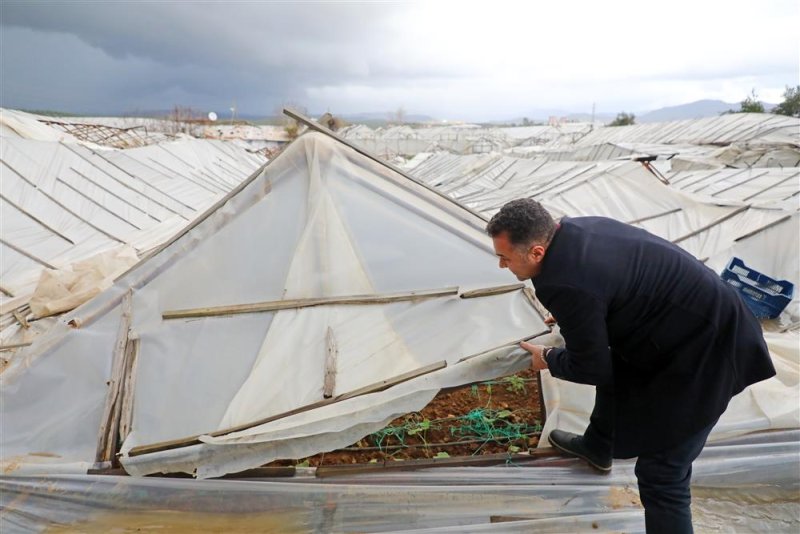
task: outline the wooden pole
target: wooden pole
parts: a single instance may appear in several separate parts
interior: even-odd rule
[[[491,348],[472,355],[461,358],[455,363],[461,363],[478,357],[499,349],[514,346],[518,348],[518,346],[522,341],[526,342],[537,337],[550,333],[550,329],[537,333]]]
[[[137,366],[140,343],[140,339],[131,339],[126,347],[126,352],[124,378],[123,382],[119,431],[119,444],[124,443],[132,428],[133,408],[136,372]]]
[[[328,327],[326,334],[326,354],[323,389],[323,397],[326,399],[331,398],[335,389],[335,385],[337,365],[338,349],[332,328]]]
[[[673,244],[677,244],[689,238],[699,234],[729,219],[750,208],[750,205],[746,205],[740,207],[702,227],[672,241]]]
[[[161,315],[164,320],[172,319],[208,317],[246,313],[267,312],[290,309],[297,309],[316,306],[327,305],[383,304],[388,303],[446,296],[458,295],[458,286],[435,290],[424,290],[390,294],[360,295],[281,300],[256,303],[192,309],[166,311]]]
[[[0,238],[0,244],[4,245],[14,251],[49,269],[56,269],[56,267],[32,254],[12,244],[4,239]]]

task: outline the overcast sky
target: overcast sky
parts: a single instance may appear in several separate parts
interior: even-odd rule
[[[642,111],[704,99],[739,102],[754,88],[762,101],[779,102],[785,86],[800,84],[800,3],[796,0],[669,0],[658,2],[643,0],[550,0],[458,2],[292,2],[88,1],[48,2],[0,0],[0,107],[60,110],[86,114],[168,109],[178,104],[228,117],[234,102],[240,114],[269,116],[285,102],[302,105],[312,112],[388,112],[399,108],[444,119],[488,120],[521,117],[541,108],[590,113],[594,102],[598,112]]]

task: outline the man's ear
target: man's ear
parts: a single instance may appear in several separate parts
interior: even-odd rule
[[[546,253],[546,248],[542,245],[535,245],[529,248],[529,257],[537,261],[541,261]]]

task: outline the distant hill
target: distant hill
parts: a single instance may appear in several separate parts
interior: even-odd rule
[[[740,110],[740,102],[733,103],[729,103],[719,100],[700,100],[695,102],[674,106],[666,107],[644,113],[636,116],[636,123],[657,122],[714,117],[730,110]],[[766,111],[769,112],[776,104],[762,102]]]

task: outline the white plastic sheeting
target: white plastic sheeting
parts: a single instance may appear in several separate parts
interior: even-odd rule
[[[168,311],[268,301],[433,290],[456,286],[462,291],[514,283],[514,277],[498,268],[483,221],[454,203],[317,133],[302,136],[260,174],[243,184],[199,221],[121,278],[109,290],[63,318],[80,326],[73,331],[61,323],[21,353],[0,377],[3,468],[10,472],[79,472],[92,463],[124,295],[132,290],[132,321],[129,338],[140,341],[135,370],[132,431],[121,448],[126,452],[137,446],[200,435],[200,445],[121,458],[124,466],[133,474],[184,471],[206,478],[257,466],[276,458],[295,458],[346,445],[381,427],[397,415],[423,408],[441,387],[483,380],[525,368],[529,359],[513,341],[549,330],[521,290],[491,296],[463,299],[457,295],[369,305],[332,305],[258,313],[164,320],[161,315]],[[445,360],[447,367],[383,391],[353,398],[216,438],[205,434],[258,420],[321,401],[329,330],[338,350],[334,397]],[[462,357],[487,353],[460,363]]]
[[[458,154],[480,154],[504,150],[518,146],[544,145],[553,146],[568,145],[591,131],[591,125],[584,123],[570,123],[558,126],[540,126],[497,128],[489,128],[466,124],[462,125],[432,126],[421,128],[412,128],[408,126],[396,126],[374,130],[362,125],[355,125],[341,130],[340,134],[346,139],[365,149],[382,156],[395,155],[413,156],[419,153],[437,150]]]
[[[415,175],[488,217],[510,200],[523,197],[534,197],[556,216],[601,215],[637,225],[684,248],[717,273],[721,272],[733,256],[739,257],[750,267],[773,278],[789,280],[800,288],[800,245],[798,241],[800,176],[797,169],[733,169],[669,174],[671,185],[666,185],[637,162],[552,162],[491,156],[457,156],[436,154],[414,168]],[[796,332],[766,334],[778,371],[778,376],[749,388],[733,401],[714,432],[723,437],[763,429],[800,428],[800,351]],[[594,388],[555,379],[544,373],[543,393],[548,416],[540,444],[547,445],[547,436],[554,427],[581,433],[586,426],[594,401]],[[794,299],[782,316],[782,324],[800,321],[800,293],[796,289]]]
[[[187,225],[217,200],[258,169],[264,160],[230,144],[218,141],[184,140],[127,150],[110,150],[78,144],[70,144],[3,136],[0,140],[0,223],[3,229],[0,266],[3,294],[0,298],[3,314],[25,305],[45,269],[71,269],[70,265],[109,251],[131,247],[140,255],[144,255]],[[2,326],[4,343],[12,343],[19,330],[7,331],[5,321]]]
[[[797,209],[800,204],[800,168],[745,168],[743,169],[726,169],[674,172],[666,174],[670,186],[703,197],[709,201],[720,200],[732,200],[765,207],[774,207],[788,210]]]
[[[693,119],[665,122],[648,123],[626,126],[600,128],[576,141],[576,145],[596,145],[604,143],[649,143],[666,144],[725,145],[736,143],[758,145],[768,144],[775,145],[786,145],[796,147],[800,145],[800,119],[780,115],[752,113],[736,113],[701,119]]]
[[[420,163],[413,172],[418,177],[487,217],[492,215],[505,203],[516,198],[531,197],[539,201],[556,216],[602,215],[636,225],[678,244],[717,272],[722,270],[732,256],[738,256],[749,266],[774,278],[800,283],[800,244],[797,239],[800,178],[795,169],[720,170],[708,172],[676,173],[677,185],[665,185],[638,162],[552,162],[492,156],[458,156],[437,154]],[[800,318],[800,295],[797,291],[787,314],[794,322]],[[694,183],[698,184],[689,191],[680,189]],[[715,183],[713,175],[719,178],[720,183]]]
[[[261,531],[288,532],[553,532],[644,532],[643,511],[639,503],[632,461],[616,461],[610,475],[597,475],[579,461],[538,461],[494,467],[439,468],[414,471],[392,471],[318,479],[303,473],[290,478],[235,480],[193,480],[96,476],[0,477],[0,528],[5,532],[25,532],[60,529],[87,532],[143,529],[244,532]],[[794,533],[800,520],[800,462],[800,437],[796,431],[755,434],[707,447],[693,465],[693,521],[697,532],[748,533]]]
[[[38,121],[38,117],[24,112],[2,108],[0,108],[0,138],[15,138],[32,139],[44,141],[65,142],[76,143],[78,140],[69,134],[46,125]]]

